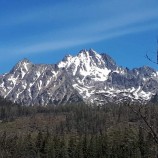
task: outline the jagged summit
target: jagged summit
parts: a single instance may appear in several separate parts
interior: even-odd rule
[[[92,48],[88,50],[84,49],[79,52],[77,56],[83,56],[83,55],[87,56],[91,56],[92,57],[97,55],[98,53],[94,50]]]
[[[13,68],[10,72],[10,73],[14,73],[17,72],[24,75],[28,70],[29,72],[29,70],[32,66],[32,64],[28,59],[24,58],[24,59],[19,61]]]
[[[117,64],[116,63],[108,54],[102,53],[101,55],[103,59],[105,62],[106,66],[110,69],[115,70],[117,68]]]
[[[136,68],[131,70],[118,66],[114,60],[107,54],[102,54],[98,53],[92,49],[88,50],[82,50],[75,56],[68,55],[64,57],[64,59],[57,64],[35,64],[31,63],[28,59],[24,59],[17,63],[9,73],[0,76],[0,96],[1,96],[12,101],[27,105],[45,105],[52,104],[56,105],[69,103],[72,102],[84,102],[94,104],[105,104],[109,102],[113,102],[118,103],[127,100],[131,102],[135,102],[146,103],[150,101],[157,94],[158,84],[158,72],[151,68],[146,66],[140,68]]]
[[[28,60],[30,59],[25,58],[21,60],[15,65],[19,66],[26,65],[32,63]]]
[[[20,61],[22,63],[30,63],[29,59],[25,58]]]
[[[74,57],[69,54],[65,56],[62,61],[68,61],[69,59],[70,58]]]

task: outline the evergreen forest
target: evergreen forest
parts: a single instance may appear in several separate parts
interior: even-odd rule
[[[120,105],[110,104],[102,106],[86,105],[83,103],[55,106],[51,105],[47,106],[23,106],[16,104],[14,104],[1,98],[0,101],[0,158],[156,158],[158,155],[158,107],[156,104],[140,105],[131,105],[127,103],[121,104]]]

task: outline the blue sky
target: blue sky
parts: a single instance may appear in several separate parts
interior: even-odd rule
[[[0,73],[8,72],[18,61],[24,58],[27,58],[34,63],[56,63],[62,59],[67,54],[75,55],[82,49],[88,49],[92,48],[98,52],[103,53],[108,53],[120,66],[132,68],[147,65],[157,69],[158,65],[152,64],[144,57],[147,52],[151,58],[155,59],[155,53],[157,49],[157,45],[156,40],[158,36],[158,0],[90,0],[57,0],[0,0]]]

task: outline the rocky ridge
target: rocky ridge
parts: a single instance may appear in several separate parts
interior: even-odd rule
[[[24,105],[50,105],[48,104],[56,105],[69,103],[76,102],[84,102],[94,104],[105,104],[111,102],[119,103],[125,101],[145,103],[149,102],[157,93],[158,85],[158,72],[151,68],[146,66],[141,67],[130,70],[127,68],[123,68],[117,65],[113,59],[109,55],[105,54],[100,54],[95,51],[91,49],[89,50],[82,50],[75,56],[70,56],[72,55],[65,56],[63,60],[57,64],[34,64],[26,59],[23,60],[17,63],[10,72],[0,76],[0,96],[1,96],[14,102],[20,103]]]

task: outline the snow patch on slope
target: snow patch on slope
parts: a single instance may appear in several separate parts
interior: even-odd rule
[[[93,53],[93,57],[90,53],[90,51],[83,50],[85,51],[82,51],[76,56],[75,57],[69,56],[64,60],[66,61],[61,61],[58,65],[59,68],[64,68],[68,70],[68,69],[72,70],[73,77],[74,76],[78,74],[79,74],[84,78],[86,78],[88,76],[92,76],[91,79],[95,81],[106,81],[108,78],[108,76],[111,71],[106,68],[104,60],[103,60],[101,55],[97,54],[94,50]]]

